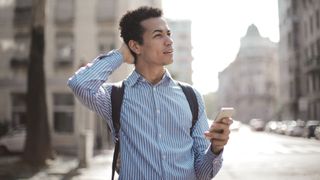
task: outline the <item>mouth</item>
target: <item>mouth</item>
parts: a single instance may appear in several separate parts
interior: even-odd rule
[[[173,49],[169,49],[171,50],[168,50],[162,53],[167,54],[173,54]]]

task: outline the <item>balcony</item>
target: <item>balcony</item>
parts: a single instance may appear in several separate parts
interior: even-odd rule
[[[316,90],[318,91],[315,91],[308,93],[307,97],[309,101],[313,101],[317,99],[320,99],[320,90]]]
[[[56,15],[55,17],[55,21],[56,25],[61,25],[72,26],[74,22],[74,16],[70,14],[68,15]]]
[[[55,23],[58,25],[73,25],[75,17],[75,4],[74,0],[57,0],[56,3],[54,11],[54,15]]]
[[[14,25],[19,27],[24,26],[29,26],[31,25],[32,17],[32,11],[31,7],[17,7],[15,8],[14,17]]]
[[[304,69],[304,73],[308,73],[314,71],[320,71],[320,56],[319,56],[312,58],[308,59],[305,63]]]
[[[71,67],[73,65],[73,61],[70,59],[66,59],[58,58],[57,60],[56,58],[55,65],[56,68],[65,67]]]
[[[10,62],[10,67],[15,69],[20,68],[27,68],[28,66],[29,61],[28,58],[23,58],[13,57]]]

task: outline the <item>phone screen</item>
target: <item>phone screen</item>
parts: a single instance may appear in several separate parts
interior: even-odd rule
[[[223,118],[232,117],[234,112],[234,108],[232,107],[222,107],[218,114],[217,115],[214,121],[219,121]]]

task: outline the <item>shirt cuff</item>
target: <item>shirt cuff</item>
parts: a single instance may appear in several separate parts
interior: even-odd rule
[[[111,56],[115,57],[115,59],[121,60],[121,62],[122,64],[124,59],[122,54],[118,49],[114,49],[110,51],[102,54],[100,55],[95,59],[99,60],[97,59],[104,59],[102,58],[107,57]]]
[[[117,49],[114,49],[106,53],[105,54],[105,55],[109,56],[114,54],[121,57],[122,61],[123,60],[123,56],[121,52]]]
[[[206,159],[211,160],[209,161],[213,162],[214,166],[216,164],[221,164],[223,160],[223,157],[222,157],[224,149],[223,148],[219,154],[214,154],[211,149],[211,143],[207,150],[206,155],[207,156]]]

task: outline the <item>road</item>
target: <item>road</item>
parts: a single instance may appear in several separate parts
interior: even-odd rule
[[[224,153],[224,163],[222,169],[213,180],[320,180],[320,140],[309,139],[279,135],[262,132],[253,132],[246,126],[237,131],[233,131],[228,144],[225,148]],[[80,169],[76,169],[77,163],[76,157],[70,159],[62,157],[57,158],[49,168],[32,175],[27,176],[23,179],[104,179],[110,176],[111,169],[112,151],[103,153],[95,157],[90,168]],[[0,179],[11,179],[6,177],[16,177],[12,175],[9,176],[4,173],[6,168],[12,169],[16,169],[9,166],[10,162],[13,162],[19,159],[18,156],[0,157]],[[20,177],[24,177],[18,173]],[[17,170],[19,173],[21,170]]]
[[[224,155],[224,164],[220,172],[214,179],[217,180],[285,180],[320,180],[320,140],[308,139],[297,137],[291,137],[283,135],[272,134],[264,132],[253,132],[247,127],[243,127],[238,131],[233,131],[228,144],[225,148]]]

